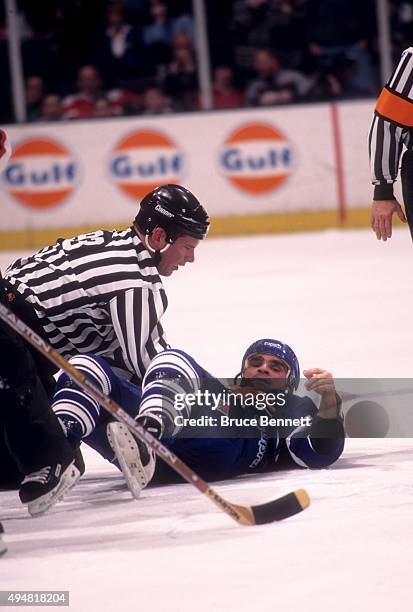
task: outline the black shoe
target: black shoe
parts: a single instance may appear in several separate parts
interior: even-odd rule
[[[76,466],[73,457],[70,462],[57,463],[46,466],[41,469],[26,476],[21,484],[19,494],[21,502],[28,505],[28,511],[33,516],[37,516],[45,512],[57,502],[62,499],[66,492],[74,486],[80,477],[80,471]]]

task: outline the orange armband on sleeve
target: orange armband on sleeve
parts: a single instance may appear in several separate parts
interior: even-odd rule
[[[393,93],[384,87],[376,103],[376,111],[382,116],[401,125],[408,127],[413,127],[413,102],[402,98]]]

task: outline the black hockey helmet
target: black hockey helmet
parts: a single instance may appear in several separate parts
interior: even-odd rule
[[[160,226],[165,230],[167,243],[172,244],[179,236],[188,235],[200,240],[206,237],[209,226],[209,220],[207,212],[194,195],[182,185],[167,184],[156,188],[145,196],[140,203],[140,209],[134,221],[138,229],[146,235],[150,235],[154,228]]]

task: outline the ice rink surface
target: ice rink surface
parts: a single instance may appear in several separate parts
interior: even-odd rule
[[[181,612],[281,610],[307,612],[411,611],[413,607],[412,571],[413,551],[413,445],[411,440],[394,438],[378,440],[349,439],[340,462],[328,470],[313,471],[299,470],[245,477],[213,485],[227,500],[248,505],[264,502],[296,488],[305,487],[313,500],[308,510],[284,522],[260,527],[239,527],[189,485],[164,486],[143,491],[140,501],[132,501],[118,472],[92,452],[85,452],[87,474],[65,500],[44,516],[31,520],[14,492],[0,493],[0,515],[7,533],[8,554],[0,560],[1,589],[70,590],[70,609],[79,612],[112,611]],[[239,370],[240,358],[247,345],[258,337],[269,336],[287,341],[298,354],[302,368],[318,366],[330,369],[336,377],[411,377],[411,358],[413,290],[410,275],[411,242],[407,230],[397,230],[389,244],[379,243],[369,230],[209,240],[198,248],[198,263],[167,278],[166,286],[170,304],[164,323],[170,344],[185,349],[217,376],[230,376]],[[19,254],[0,252],[0,265],[2,269]]]

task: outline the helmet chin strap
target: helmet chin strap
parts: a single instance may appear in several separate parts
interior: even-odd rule
[[[145,241],[145,245],[150,252],[155,253],[162,253],[164,252],[171,246],[170,243],[167,243],[166,246],[159,250],[157,250],[153,248],[149,245],[149,235],[147,234],[146,233],[144,243]]]

